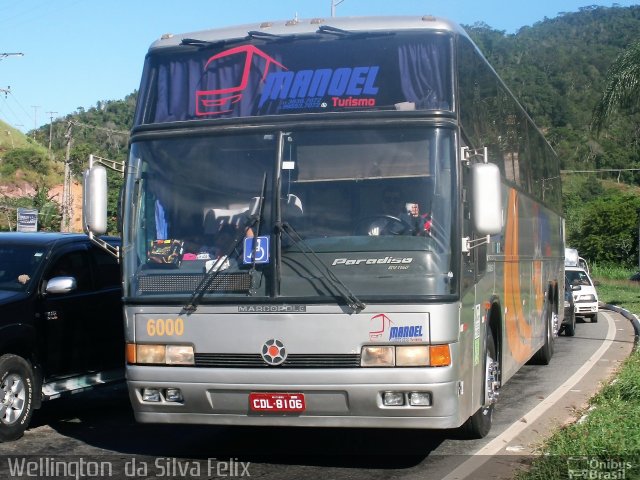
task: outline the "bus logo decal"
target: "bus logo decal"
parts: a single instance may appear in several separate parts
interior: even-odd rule
[[[426,322],[417,319],[413,316],[409,317],[396,314],[395,321],[385,314],[378,314],[370,318],[369,340],[373,342],[420,342],[424,341],[428,334],[428,326]]]
[[[261,354],[262,357],[266,364],[273,365],[273,366],[282,364],[285,360],[287,355],[286,350],[283,343],[276,339],[271,339],[266,341],[262,347]]]
[[[217,88],[196,90],[195,113],[197,117],[220,115],[231,112],[247,101],[243,98],[246,90],[258,88],[251,74],[253,69],[259,69],[259,83],[262,87],[256,107],[261,110],[269,101],[277,101],[278,110],[322,109],[330,106],[334,108],[349,108],[376,107],[379,88],[376,84],[380,66],[376,65],[332,68],[307,69],[292,71],[274,58],[253,45],[244,45],[226,50],[210,57],[204,65],[203,75],[212,74]]]
[[[371,327],[374,328],[379,328],[376,330],[369,330],[369,337],[370,341],[381,340],[383,336],[393,322],[389,317],[384,314],[379,314],[374,316],[370,319],[370,323],[376,321],[377,327]]]
[[[261,58],[265,61],[264,70],[262,76],[263,82],[272,64],[287,71],[286,67],[253,45],[244,45],[224,51],[209,58],[204,68],[205,73],[209,70],[212,64],[214,64],[212,71],[216,69],[216,64],[220,65],[227,59],[244,55],[244,64],[242,68],[240,81],[237,85],[228,87],[209,90],[196,90],[196,115],[201,116],[218,115],[232,111],[233,105],[239,103],[242,99],[243,94],[248,85],[251,68],[254,63],[254,58]]]

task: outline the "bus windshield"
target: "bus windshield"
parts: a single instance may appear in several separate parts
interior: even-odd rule
[[[129,230],[129,247],[137,251],[124,264],[129,296],[163,295],[190,296],[208,277],[210,282],[204,289],[203,302],[246,296],[326,301],[339,295],[330,277],[335,275],[350,291],[364,299],[390,300],[410,296],[441,296],[456,293],[452,256],[454,180],[453,176],[454,146],[453,130],[422,126],[386,128],[323,128],[199,136],[189,135],[139,141],[132,143],[129,188],[135,193],[125,218],[135,226]]]

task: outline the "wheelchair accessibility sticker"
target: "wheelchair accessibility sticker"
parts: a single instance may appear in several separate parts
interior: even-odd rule
[[[269,263],[269,236],[260,236],[256,237],[245,238],[243,248],[244,248],[243,255],[243,260],[244,264],[252,264],[254,260],[253,258],[254,252],[254,243],[253,245],[254,238],[257,242],[255,248],[255,263],[260,264]]]

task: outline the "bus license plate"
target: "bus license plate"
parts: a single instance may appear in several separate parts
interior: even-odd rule
[[[306,409],[304,394],[298,393],[273,393],[253,392],[249,394],[250,410],[256,412],[302,412]]]

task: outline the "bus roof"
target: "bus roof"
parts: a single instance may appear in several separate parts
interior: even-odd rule
[[[327,19],[321,18],[271,21],[179,34],[165,34],[151,45],[149,51],[170,47],[178,45],[186,38],[200,40],[206,42],[214,42],[247,37],[248,32],[259,32],[274,35],[300,35],[316,33],[321,26],[326,26],[349,31],[418,30],[450,31],[467,36],[463,29],[455,23],[443,18],[426,15],[424,16],[365,17],[335,17]]]

